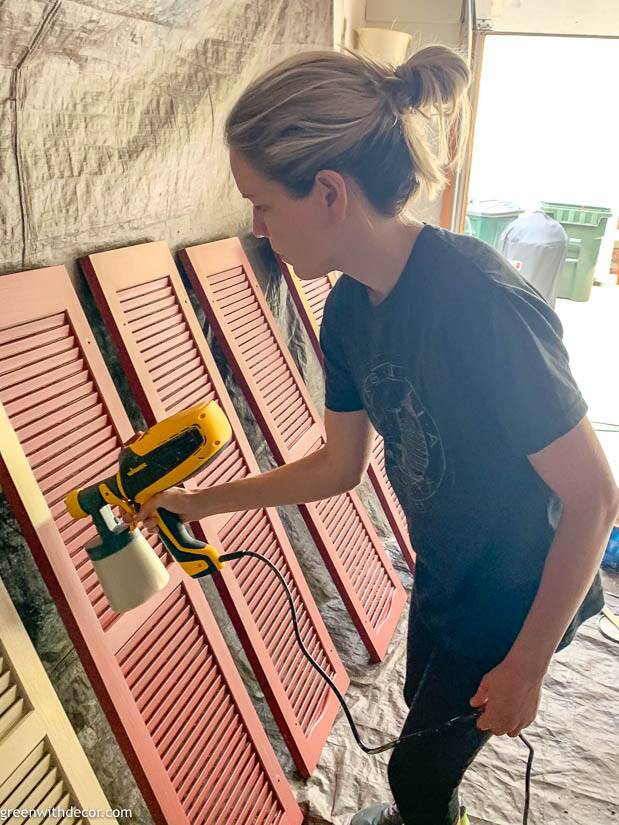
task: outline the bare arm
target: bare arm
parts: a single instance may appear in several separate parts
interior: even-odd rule
[[[561,518],[547,557],[538,591],[520,632],[505,659],[484,677],[471,703],[486,708],[478,723],[478,728],[500,734],[516,735],[534,720],[538,707],[542,683],[552,656],[590,586],[600,563],[619,505],[618,491],[600,444],[589,422],[584,418],[576,427],[541,451],[528,457],[541,479],[560,497],[563,507]]]
[[[553,543],[548,555],[539,589],[530,611],[510,654],[522,661],[524,667],[533,674],[545,673],[550,659],[588,590],[601,561],[619,505],[619,494],[609,466],[596,435],[587,419],[583,419],[575,428],[546,448],[528,458],[543,481],[561,498],[563,510]]]
[[[184,521],[191,521],[220,513],[307,502],[324,499],[351,489],[359,483],[368,465],[374,432],[365,411],[337,412],[325,410],[325,423],[327,439],[325,446],[299,460],[258,475],[199,491],[191,491],[175,488],[155,496],[144,505],[140,514],[141,519],[147,519],[154,508],[161,507],[180,513]]]

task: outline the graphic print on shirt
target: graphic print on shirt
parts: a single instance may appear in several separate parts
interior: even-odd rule
[[[444,478],[446,466],[445,456],[439,432],[432,417],[421,402],[413,385],[399,364],[383,363],[373,368],[365,379],[363,386],[364,405],[372,421],[376,423],[385,443],[385,459],[388,476],[403,507],[421,511],[425,509],[427,503],[438,491]]]

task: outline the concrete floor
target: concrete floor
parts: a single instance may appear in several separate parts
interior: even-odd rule
[[[537,720],[529,730],[529,738],[536,751],[533,773],[530,825],[619,825],[619,690],[618,645],[601,636],[595,617],[582,627],[572,645],[556,656],[546,678],[543,700]],[[595,287],[590,303],[558,301],[557,310],[563,322],[574,375],[590,407],[590,419],[619,424],[619,387],[617,363],[619,356],[619,287]],[[311,780],[294,782],[297,797],[307,810],[306,825],[348,825],[353,812],[369,804],[390,798],[386,774],[387,754],[368,758],[356,746],[341,713],[323,751],[318,767]],[[462,787],[462,797],[470,811],[472,825],[517,825],[521,822],[526,750],[519,741],[503,737],[492,740],[469,771]],[[400,690],[404,680],[405,620],[404,615],[385,661],[376,667],[360,662],[348,667],[353,681],[346,695],[363,739],[372,745],[397,735],[405,710]],[[619,482],[619,433],[600,433],[600,438]],[[604,576],[608,605],[619,613],[619,577]]]

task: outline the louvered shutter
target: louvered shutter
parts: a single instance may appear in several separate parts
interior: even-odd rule
[[[292,269],[282,259],[278,258],[280,270],[285,279],[316,355],[322,365],[323,356],[319,340],[319,332],[327,297],[335,282],[334,276],[330,274],[311,280],[300,280]],[[415,566],[415,556],[410,540],[406,517],[386,473],[383,438],[377,434],[374,440],[368,472],[370,479],[404,557],[413,573]]]
[[[202,305],[246,395],[249,403],[277,460],[285,464],[313,452],[325,443],[324,426],[315,409],[300,375],[280,335],[238,238],[232,238],[187,249],[181,253],[181,259]],[[301,507],[301,511],[356,626],[373,659],[380,660],[384,656],[406,599],[405,592],[356,493],[350,492]]]
[[[216,399],[229,418],[233,431],[233,443],[187,485],[208,487],[260,472],[168,249],[164,243],[150,243],[93,255],[82,260],[82,265],[149,424],[203,398]],[[303,656],[295,638],[286,595],[276,578],[259,560],[243,560],[227,565],[215,581],[273,713],[300,772],[309,777],[316,764],[339,707],[335,695]],[[275,508],[219,516],[201,521],[200,530],[208,541],[226,551],[248,549],[265,555],[278,567],[292,588],[306,645],[342,691],[350,682],[318,611]]]
[[[113,473],[121,445],[133,432],[66,272],[62,266],[0,277],[0,451],[0,480],[58,608],[153,816],[160,825],[220,825],[224,822],[252,825],[297,825],[303,819],[253,708],[198,583],[188,578],[152,537],[153,545],[169,567],[170,585],[145,605],[122,615],[115,614],[107,602],[83,546],[96,533],[90,519],[74,523],[65,511],[63,497],[73,487]]]
[[[0,580],[0,821],[11,821],[9,811],[20,809],[45,811],[49,809],[99,811],[100,815],[68,816],[61,821],[75,825],[90,823],[118,823],[88,761],[4,586]]]
[[[319,332],[324,312],[324,306],[328,295],[336,282],[336,276],[332,273],[302,282],[279,256],[276,256],[281,271],[291,292],[294,301],[309,335],[314,350],[322,364],[322,353],[319,342]]]

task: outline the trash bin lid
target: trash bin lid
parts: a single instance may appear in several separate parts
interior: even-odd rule
[[[606,207],[591,206],[553,202],[542,201],[541,206],[542,210],[550,215],[563,224],[570,224],[584,226],[591,226],[595,227],[599,226],[603,219],[605,222],[611,214],[611,210]]]
[[[568,239],[567,233],[561,224],[548,214],[539,209],[530,213],[521,215],[506,228],[500,237],[498,250],[504,254],[507,245],[520,244],[527,246],[542,246],[567,245]]]
[[[524,211],[519,205],[513,202],[493,199],[479,200],[469,202],[467,210],[467,215],[480,216],[501,217],[516,216],[520,214]]]
[[[596,212],[602,215],[607,216],[611,215],[611,208],[589,205],[572,204],[548,201],[542,201],[541,206],[543,210],[550,209],[560,209],[587,212]]]

